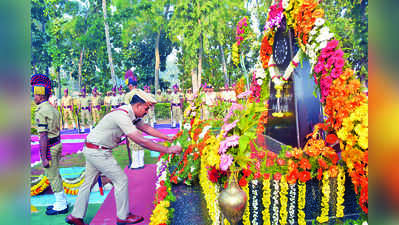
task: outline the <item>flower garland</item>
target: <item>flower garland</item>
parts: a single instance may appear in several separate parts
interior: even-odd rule
[[[273,198],[272,215],[272,224],[278,224],[279,218],[279,198],[278,200],[279,192],[279,181],[274,179],[273,179],[272,183],[273,187],[272,200]]]
[[[323,178],[322,183],[323,181],[322,187],[322,191],[323,195],[322,200],[321,206],[322,204],[321,215],[316,218],[316,219],[319,223],[323,223],[328,221],[329,219],[328,214],[329,216],[329,209],[330,191],[329,174],[326,170],[323,174]]]
[[[288,213],[288,220],[289,224],[295,224],[295,217],[296,199],[296,185],[295,183],[293,184],[289,184],[289,198]]]
[[[337,205],[336,216],[338,218],[340,218],[344,216],[344,208],[345,208],[342,204],[344,203],[345,183],[345,174],[344,169],[340,167],[337,179],[337,198],[336,207]]]
[[[298,224],[301,225],[306,225],[305,214],[304,210],[306,201],[306,185],[304,182],[298,181]]]
[[[249,204],[246,204],[245,210],[243,216],[243,220],[242,218],[243,225],[249,225],[251,224],[249,216],[250,216]],[[248,200],[250,198],[249,193],[249,184],[247,183],[247,184],[242,188],[245,192]]]
[[[287,215],[288,217],[287,207],[288,197],[287,199],[288,189],[288,184],[286,180],[286,176],[282,176],[280,183],[280,188],[281,186],[280,193],[280,205],[281,203],[280,210],[280,224],[283,225],[287,224]]]
[[[262,201],[264,208],[263,212],[262,213],[263,217],[263,221],[264,225],[270,225],[270,213],[269,211],[271,202],[270,199],[271,194],[270,185],[270,179],[264,179],[263,182],[263,192]]]
[[[234,65],[238,67],[240,61],[239,50],[237,43],[235,42],[232,46],[232,60],[234,64]]]
[[[30,190],[31,196],[33,196],[37,195],[41,193],[48,187],[49,187],[50,183],[47,177],[42,175],[41,176],[40,175],[41,179],[36,185],[32,186]]]
[[[258,223],[258,213],[259,209],[258,202],[258,189],[257,191],[258,180],[253,180],[251,181],[252,189],[252,204],[253,214],[251,224],[253,225],[257,225]]]

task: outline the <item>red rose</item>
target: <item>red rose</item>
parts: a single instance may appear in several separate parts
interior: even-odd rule
[[[329,134],[328,136],[327,134],[326,141],[327,143],[331,145],[332,144],[336,143],[336,142],[338,139],[336,135],[334,134]]]
[[[268,173],[264,173],[266,174],[263,174],[264,179],[266,180],[270,179],[270,174]]]
[[[287,177],[287,181],[289,184],[293,184],[297,182],[296,181],[298,178],[299,171],[296,169],[295,169],[290,172],[289,173]]]
[[[284,160],[279,158],[278,160],[277,158],[277,163],[280,167],[281,166],[285,165],[285,161]]]
[[[247,180],[243,177],[242,177],[239,182],[239,184],[242,188],[243,187],[247,185]]]
[[[213,168],[209,171],[208,172],[208,177],[211,182],[215,183],[217,182],[219,177],[220,177],[219,172],[214,168]]]
[[[328,167],[327,163],[323,160],[324,159],[318,158],[318,162],[321,168],[325,169],[329,168]]]
[[[242,171],[244,176],[249,177],[247,176],[251,175],[252,171],[249,169],[243,169]]]
[[[266,154],[265,155],[265,151],[261,151],[259,153],[258,151],[258,156],[261,160],[262,159],[264,158]]]
[[[165,185],[165,181],[163,179],[160,183],[161,186],[164,186]]]
[[[282,176],[282,174],[278,172],[276,173],[275,173],[273,177],[274,177],[275,180],[280,180]]]
[[[322,179],[323,171],[320,167],[318,170],[318,172],[317,179],[320,180]]]
[[[269,159],[267,159],[266,162],[266,166],[269,167],[273,165],[274,163],[274,161]]]
[[[305,170],[306,169],[311,169],[311,164],[310,164],[308,159],[304,158],[299,162],[300,168],[301,168]]]
[[[277,157],[277,154],[271,151],[267,151],[269,152],[267,154],[268,158],[273,159]]]
[[[174,176],[170,178],[170,181],[176,184],[177,184],[177,176]]]
[[[291,158],[292,157],[292,153],[289,151],[288,150],[285,154],[286,159],[287,158]]]
[[[303,171],[299,173],[299,180],[303,182],[304,183],[311,179],[310,172],[308,171]]]
[[[254,175],[254,179],[257,179],[261,177],[261,176],[260,172],[256,172]]]

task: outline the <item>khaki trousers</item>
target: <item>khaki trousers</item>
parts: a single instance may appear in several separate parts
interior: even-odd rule
[[[129,138],[129,147],[131,151],[131,157],[132,161],[130,165],[129,164],[129,168],[136,168],[143,167],[144,165],[144,151],[143,147],[142,147]]]
[[[73,116],[72,110],[68,108],[64,108],[63,110],[64,114],[64,124],[68,126],[70,129],[70,123],[72,122],[74,129],[75,127],[75,122]]]
[[[81,126],[85,126],[87,129],[91,124],[92,126],[92,121],[90,113],[88,109],[86,110],[81,109],[81,124],[82,122]]]
[[[172,122],[178,123],[176,122],[182,121],[182,117],[181,108],[178,106],[172,106]],[[181,124],[180,125],[181,127]]]
[[[93,107],[92,110],[92,114],[93,122],[96,123],[99,121],[100,117],[100,111],[96,108]]]
[[[62,179],[59,173],[59,162],[61,158],[62,148],[62,144],[60,143],[56,145],[51,147],[50,148],[51,158],[52,156],[51,162],[49,168],[44,168],[43,167],[45,176],[47,177],[50,183],[50,185],[54,193],[60,192],[64,190],[63,189]]]
[[[99,173],[100,172],[107,177],[113,182],[117,213],[117,217],[120,219],[126,219],[129,212],[128,179],[126,174],[122,170],[113,156],[111,151],[108,151],[100,149],[92,149],[85,146],[83,150],[83,153],[86,159],[85,179],[79,190],[75,205],[72,212],[72,216],[79,218],[83,218],[86,214],[90,193],[91,186],[94,180]]]

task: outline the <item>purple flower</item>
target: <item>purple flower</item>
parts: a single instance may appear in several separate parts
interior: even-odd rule
[[[226,139],[220,142],[219,153],[220,154],[224,154],[228,148],[236,146],[240,143],[238,142],[240,137],[237,135],[233,135],[226,138]]]
[[[229,131],[234,128],[239,120],[238,119],[233,122],[229,124],[225,124],[222,126],[222,130],[226,131],[225,132],[224,136],[226,136]]]
[[[227,171],[228,169],[231,165],[233,161],[233,157],[231,155],[227,154],[223,154],[220,159],[220,169],[223,171]]]

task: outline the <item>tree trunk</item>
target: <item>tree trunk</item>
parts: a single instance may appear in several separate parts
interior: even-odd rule
[[[109,29],[107,21],[107,15],[106,0],[102,0],[102,5],[104,21],[104,25],[106,38],[106,42],[108,55],[110,67],[111,73],[111,77],[113,84],[113,86],[116,86],[116,80],[112,58],[111,46],[109,34]]]
[[[56,69],[57,78],[58,86],[58,96],[60,99],[62,95],[61,94],[61,84],[60,73],[60,69],[58,66]]]
[[[78,88],[80,91],[81,87],[82,73],[82,66],[83,56],[85,48],[83,47],[81,51],[80,56],[78,67]]]
[[[161,32],[161,28],[160,28],[157,34],[157,36],[155,44],[155,77],[155,93],[159,88],[159,75],[160,63],[159,46]]]
[[[229,86],[229,80],[227,72],[227,67],[225,57],[223,46],[219,43],[219,48],[222,60],[222,65],[224,77],[225,83],[226,84]]]
[[[199,50],[198,67],[197,83],[198,87],[197,85],[197,91],[200,88],[201,84],[202,65],[203,48],[203,36],[201,32],[200,37],[200,45]]]
[[[193,92],[194,94],[198,93],[199,88],[198,87],[199,85],[197,83],[198,79],[197,81],[197,68],[193,68],[191,71],[192,81]]]

